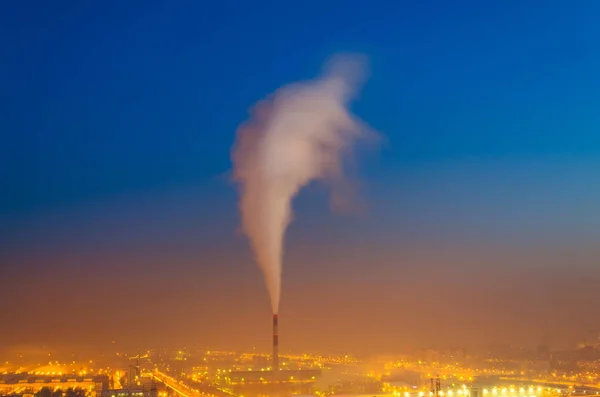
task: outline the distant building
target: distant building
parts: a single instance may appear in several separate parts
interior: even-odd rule
[[[225,381],[227,385],[236,395],[253,396],[271,395],[308,394],[312,394],[313,385],[321,374],[321,370],[281,370],[279,371],[233,371],[227,374]]]
[[[548,346],[544,345],[538,345],[536,349],[536,357],[534,357],[538,360],[550,360],[550,349]]]
[[[26,373],[9,373],[5,374],[0,374],[0,395],[22,395],[33,394],[44,387],[48,387],[52,389],[58,388],[64,390],[71,388],[75,389],[78,388],[96,392],[96,397],[100,397],[102,390],[108,389],[109,379],[107,375],[101,375],[79,376],[71,374],[59,375],[38,375]]]
[[[128,388],[130,389],[106,390],[102,390],[102,391],[99,397],[158,397],[158,393],[157,389],[137,388]]]
[[[382,392],[383,386],[382,382],[374,378],[363,376],[348,379],[340,380],[334,385],[332,390],[333,394],[341,395],[346,394],[378,394]]]

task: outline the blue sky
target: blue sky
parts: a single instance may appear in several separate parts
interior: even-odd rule
[[[148,255],[177,255],[205,270],[183,266],[182,274],[244,270],[260,281],[243,238],[237,234],[236,193],[227,180],[235,128],[246,119],[251,105],[284,84],[317,76],[325,59],[338,52],[364,52],[371,60],[371,76],[353,111],[387,137],[379,151],[368,151],[360,158],[363,194],[371,207],[365,216],[340,218],[327,214],[326,192],[314,186],[296,200],[297,220],[289,232],[287,272],[302,280],[298,255],[312,252],[336,264],[320,269],[334,273],[350,243],[356,255],[380,256],[379,272],[401,278],[431,254],[439,267],[460,269],[474,255],[492,269],[500,252],[508,262],[524,263],[532,269],[583,267],[597,278],[595,242],[600,235],[600,134],[600,55],[598,51],[600,3],[593,1],[419,1],[305,1],[292,3],[277,1],[6,2],[0,8],[0,44],[4,55],[0,67],[0,153],[3,193],[0,197],[0,244],[5,274],[18,278],[24,267],[38,269],[55,265],[97,268],[98,251],[125,267],[144,262]],[[356,283],[361,279],[363,264],[356,262]],[[62,257],[65,251],[77,252],[77,260]],[[457,257],[445,263],[448,246]]]
[[[337,51],[361,51],[372,57],[372,77],[356,107],[358,114],[388,136],[389,143],[377,168],[394,173],[403,165],[478,158],[594,156],[598,153],[597,114],[600,57],[595,50],[599,33],[592,20],[600,7],[590,1],[570,5],[558,2],[510,2],[495,6],[469,2],[450,6],[440,2],[423,2],[418,6],[400,2],[383,2],[361,9],[359,3],[307,2],[290,7],[274,2],[226,2],[209,6],[196,2],[129,2],[125,7],[118,2],[82,5],[75,2],[47,5],[23,2],[3,12],[2,41],[9,61],[3,64],[3,128],[8,138],[9,191],[5,208],[28,208],[88,199],[128,191],[160,190],[170,186],[202,183],[229,169],[229,150],[236,126],[246,117],[247,107],[282,84],[316,76],[323,61]]]

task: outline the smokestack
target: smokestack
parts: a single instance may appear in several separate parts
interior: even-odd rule
[[[279,370],[278,344],[278,315],[274,313],[273,318],[273,350],[272,361],[273,373]]]

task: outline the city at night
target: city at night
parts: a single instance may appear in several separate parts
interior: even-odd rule
[[[600,1],[389,1],[154,0],[56,1],[25,0],[0,3],[0,166],[0,397],[600,397]]]

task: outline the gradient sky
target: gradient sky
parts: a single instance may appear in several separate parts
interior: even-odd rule
[[[0,283],[1,315],[11,321],[0,332],[4,344],[99,343],[115,339],[129,346],[145,343],[168,345],[197,344],[266,349],[269,343],[269,304],[261,275],[239,230],[235,188],[229,183],[230,153],[236,129],[253,103],[287,83],[315,77],[326,58],[340,51],[364,52],[371,59],[371,77],[353,110],[387,138],[384,146],[361,154],[359,173],[367,212],[358,216],[329,215],[326,190],[317,185],[307,188],[295,202],[296,218],[287,235],[281,313],[281,349],[395,351],[411,346],[450,344],[470,346],[491,342],[509,342],[532,346],[543,341],[557,345],[575,342],[589,329],[600,327],[596,314],[600,308],[600,141],[600,3],[596,1],[348,1],[104,1],[12,1],[0,5],[0,130],[3,138],[0,147]]]

